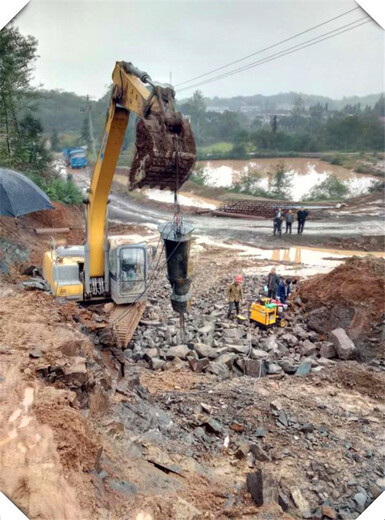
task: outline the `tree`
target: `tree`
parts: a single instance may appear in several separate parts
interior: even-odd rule
[[[203,95],[201,91],[198,90],[193,93],[192,99],[191,97],[186,103],[182,105],[181,110],[184,114],[191,116],[192,127],[197,139],[199,139],[201,134],[201,127],[204,120],[206,109],[206,104]]]
[[[329,174],[326,179],[312,189],[307,197],[307,200],[338,200],[344,197],[348,194],[349,190],[345,182],[342,181],[332,174]]]
[[[385,117],[385,99],[384,94],[381,94],[380,98],[379,99],[375,104],[373,108],[373,113],[380,117]]]
[[[60,150],[59,137],[56,128],[54,128],[51,135],[51,149],[56,152]]]
[[[282,161],[276,165],[273,179],[271,183],[271,194],[276,198],[285,200],[286,199],[290,199],[291,195],[292,183],[292,176],[286,169],[285,163]]]
[[[16,142],[14,163],[22,167],[22,166],[27,164],[35,167],[42,170],[50,159],[50,155],[43,137],[43,128],[41,122],[32,115],[32,113],[28,113],[20,120],[19,127],[19,134]]]
[[[277,123],[277,117],[275,114],[272,118],[271,123],[271,128],[273,133],[276,133],[277,131],[278,124]]]
[[[31,36],[24,37],[20,34],[19,30],[11,25],[0,30],[0,132],[2,136],[0,143],[0,155],[6,162],[11,163],[15,153],[20,135],[19,121],[21,112],[32,98],[32,89],[30,85],[31,74],[34,62],[37,57],[37,40]]]

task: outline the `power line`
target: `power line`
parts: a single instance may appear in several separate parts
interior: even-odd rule
[[[180,89],[178,92],[182,92],[186,90],[198,87],[227,77],[264,64],[290,54],[292,54],[298,51],[334,37],[357,28],[360,26],[372,21],[372,19],[364,18],[366,21],[358,24],[356,23],[363,19],[360,19],[340,27],[336,29],[297,45],[293,47],[259,60],[248,65],[208,79],[202,82]],[[335,32],[340,31],[335,34],[330,34]],[[354,24],[356,24],[352,27],[348,27]],[[348,28],[341,30],[346,27]]]
[[[369,17],[364,17],[359,19],[317,36],[306,41],[295,45],[295,46],[288,48],[256,61],[242,67],[237,68],[217,76],[208,79],[188,87],[186,87],[179,90],[182,91],[209,83],[214,80],[221,79],[234,74],[254,67],[267,62],[271,61],[287,54],[290,54],[297,51],[338,35],[362,25],[356,23],[363,20],[372,21]],[[336,34],[332,34],[338,31],[340,31]],[[325,38],[322,37],[332,35]],[[346,29],[347,26],[351,29]],[[341,28],[346,30],[341,31]],[[350,26],[354,25],[354,27],[350,27]]]
[[[327,24],[348,14],[360,8],[361,7],[356,7],[339,15],[332,18],[310,28],[278,42],[278,43],[269,46],[259,50],[253,53],[241,58],[203,74],[196,76],[195,77],[180,83],[176,85],[176,87],[180,86],[195,80],[206,76],[240,62],[265,51],[271,49],[289,41],[322,26]]]

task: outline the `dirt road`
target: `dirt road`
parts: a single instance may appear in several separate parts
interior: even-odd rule
[[[326,238],[352,238],[366,236],[381,236],[385,234],[384,208],[380,200],[379,207],[372,205],[372,212],[364,211],[358,214],[344,210],[340,213],[336,211],[330,215],[329,219],[320,221],[309,218],[306,224],[305,234],[299,237],[295,234],[290,237],[284,236],[280,239],[272,237],[272,223],[267,220],[254,220],[212,217],[205,215],[194,215],[190,214],[185,218],[195,226],[195,233],[218,238],[252,242],[258,245],[270,247],[278,243],[289,244],[324,243]],[[172,218],[172,210],[161,209],[154,204],[143,204],[128,196],[123,196],[113,191],[110,196],[109,213],[109,219],[123,223],[132,223],[156,225]],[[91,172],[82,170],[73,174],[74,182],[84,190],[89,186]]]

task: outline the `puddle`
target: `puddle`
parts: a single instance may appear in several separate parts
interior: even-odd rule
[[[193,248],[196,251],[205,251],[204,245],[214,247],[233,250],[238,252],[238,257],[243,258],[254,258],[257,260],[270,260],[274,263],[261,266],[249,267],[243,269],[244,274],[261,274],[269,272],[273,264],[277,267],[276,262],[282,262],[281,266],[276,269],[282,274],[289,274],[299,276],[308,276],[320,273],[327,273],[344,261],[347,257],[372,255],[376,257],[385,257],[385,252],[373,252],[369,253],[364,251],[341,250],[305,247],[299,247],[268,249],[263,249],[246,244],[217,242],[207,237],[202,236],[195,238]]]

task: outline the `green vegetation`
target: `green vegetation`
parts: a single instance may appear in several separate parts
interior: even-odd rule
[[[67,182],[57,178],[50,169],[52,159],[42,123],[36,116],[38,97],[38,92],[33,90],[30,83],[34,63],[37,58],[37,40],[31,36],[23,37],[15,26],[9,25],[0,31],[0,166],[20,171],[29,177],[48,194],[51,199],[68,204],[81,203],[81,193],[70,178]],[[51,133],[51,145],[53,150],[57,150],[59,146],[59,137],[56,127]]]
[[[371,151],[383,151],[384,139],[384,125],[381,119],[385,114],[385,100],[382,94],[373,105],[362,108],[360,103],[345,106],[339,111],[330,111],[328,103],[305,107],[302,96],[296,95],[291,112],[271,117],[270,121],[266,122],[264,116],[258,115],[251,118],[240,112],[224,111],[220,113],[212,111],[208,108],[201,92],[196,91],[191,98],[180,105],[180,111],[189,116],[198,145],[198,159],[234,158],[245,158],[253,154],[274,154],[316,153],[334,150],[342,152]],[[342,164],[343,160],[336,155],[333,164]]]
[[[203,146],[198,147],[198,154],[200,155],[204,155],[211,154],[216,155],[230,152],[233,148],[233,143],[225,142],[219,142],[211,145]]]
[[[82,201],[82,195],[79,189],[75,184],[70,176],[65,180],[58,178],[48,179],[36,174],[30,174],[27,176],[45,192],[46,192],[50,199],[65,204],[80,204]]]
[[[292,179],[292,174],[286,171],[285,163],[281,161],[281,162],[276,165],[275,170],[271,184],[271,194],[274,196],[272,197],[283,200],[291,199]]]
[[[306,200],[312,201],[317,200],[339,200],[345,197],[348,193],[348,188],[346,184],[331,173],[325,180],[311,190]]]

